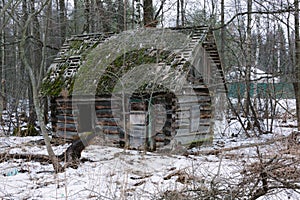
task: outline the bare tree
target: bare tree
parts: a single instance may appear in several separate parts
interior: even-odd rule
[[[177,27],[182,26],[182,27],[185,26],[185,9],[184,0],[177,0],[177,10],[176,25]]]
[[[5,5],[4,1],[2,1],[3,9],[2,7],[1,14],[2,18],[0,22],[1,28],[1,44],[2,42],[1,49],[1,84],[0,99],[1,97],[0,106],[0,121],[2,121],[2,111],[5,110],[6,110],[6,86],[5,67],[6,63],[5,59],[6,55],[5,54],[5,36],[4,25],[6,20],[5,11],[10,3],[12,2],[9,2]]]
[[[59,18],[60,30],[60,34],[61,46],[64,42],[66,37],[67,29],[67,24],[66,13],[66,9],[65,0],[59,0]]]
[[[41,77],[37,77],[35,70],[32,65],[31,65],[25,52],[26,52],[26,39],[28,38],[28,34],[27,30],[35,16],[41,12],[42,12],[43,8],[47,6],[50,1],[51,0],[47,0],[49,1],[44,2],[39,9],[34,11],[34,12],[29,14],[27,18],[23,27],[22,36],[20,44],[21,59],[23,63],[25,68],[28,72],[31,83],[33,99],[35,110],[41,129],[44,140],[45,141],[46,147],[49,157],[52,162],[55,171],[58,172],[62,171],[62,168],[57,157],[56,156],[51,146],[50,140],[51,140],[48,134],[48,132],[44,123],[42,108],[39,96],[39,86],[41,79]],[[40,66],[40,70],[44,68],[44,66]]]
[[[296,112],[298,123],[298,129],[300,132],[300,80],[300,42],[299,23],[299,0],[295,0],[294,2],[295,10],[294,16],[295,20],[295,79],[293,85],[294,85],[294,89],[296,101]]]
[[[83,29],[83,32],[90,32],[90,26],[91,24],[90,19],[91,21],[90,14],[90,2],[89,0],[85,0],[84,3],[84,7],[85,21]]]
[[[248,11],[247,18],[247,38],[246,40],[247,44],[246,63],[246,70],[245,68],[246,73],[245,82],[246,86],[245,95],[245,105],[244,103],[245,109],[245,114],[246,118],[249,114],[250,110],[251,99],[250,98],[250,90],[251,86],[250,83],[250,79],[251,73],[250,75],[251,70],[252,60],[251,42],[252,18],[252,13],[251,15],[252,9],[252,0],[247,0],[247,13]]]

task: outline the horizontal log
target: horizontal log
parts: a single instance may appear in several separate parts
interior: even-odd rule
[[[73,110],[69,109],[57,109],[56,112],[57,115],[60,115],[73,116]]]
[[[123,116],[119,113],[97,113],[96,115],[97,119],[108,118],[109,118],[116,119],[114,118],[118,119],[122,117]]]
[[[122,120],[119,118],[97,118],[98,123],[99,122],[103,121],[112,122],[119,122]]]
[[[212,114],[210,113],[202,113],[204,112],[200,113],[200,119],[203,119],[212,118]]]
[[[108,109],[104,109],[102,110],[96,110],[96,114],[97,118],[121,118],[122,114],[120,110],[112,110]]]
[[[60,104],[56,106],[56,109],[59,110],[71,110],[76,109],[74,106],[70,105],[64,105]]]
[[[77,129],[76,128],[68,127],[64,128],[66,127],[57,127],[57,131],[61,131],[66,132],[64,131],[69,132],[77,132]]]
[[[135,110],[140,111],[138,110],[145,111],[147,110],[147,105],[144,103],[131,103],[130,108],[131,110]]]
[[[103,126],[102,129],[105,134],[120,134],[121,131],[119,127],[115,126]]]
[[[77,122],[77,117],[75,117],[71,115],[57,115],[56,118],[57,118],[56,122],[68,123],[73,123]]]
[[[116,112],[120,113],[122,111],[119,109],[113,109],[109,108],[107,109],[99,109],[95,110],[96,114],[107,113],[113,113],[111,112],[118,113]]]
[[[76,127],[76,124],[74,123],[67,123],[69,124],[61,123],[57,123],[57,127],[73,127],[71,128]]]
[[[118,104],[115,104],[111,105],[95,105],[95,109],[97,110],[106,109],[121,109],[121,106]]]
[[[114,97],[116,96],[112,97],[98,97],[96,96],[94,100],[96,104],[99,103],[109,103],[114,102],[118,102],[122,103],[121,102],[123,98],[122,96],[118,97],[120,96]]]
[[[114,121],[97,121],[96,124],[102,126],[118,126],[118,123]]]
[[[205,111],[209,111],[213,108],[211,107],[212,105],[211,104],[201,104],[200,106],[200,110]]]
[[[56,120],[56,123],[64,123],[69,124],[77,122],[76,120],[65,120],[67,121],[60,120]]]
[[[103,129],[103,133],[109,135],[118,135],[121,133],[117,130]]]

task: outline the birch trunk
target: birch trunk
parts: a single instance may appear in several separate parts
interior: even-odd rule
[[[40,79],[36,79],[33,67],[30,65],[28,59],[25,54],[26,48],[27,29],[32,21],[32,18],[43,9],[40,9],[40,10],[30,14],[27,19],[24,25],[20,44],[20,52],[21,52],[20,56],[25,68],[28,72],[31,83],[33,99],[33,103],[35,108],[37,119],[41,128],[42,133],[46,147],[49,157],[52,162],[54,169],[56,173],[63,171],[63,169],[60,164],[58,159],[55,154],[51,146],[50,140],[51,140],[48,134],[45,123],[44,122],[42,109],[39,97],[38,88],[38,81],[36,81]],[[48,3],[50,1],[46,1],[43,5],[45,7]]]
[[[250,98],[250,91],[251,87],[250,83],[251,73],[251,53],[252,55],[251,48],[251,26],[252,18],[251,14],[252,10],[252,0],[248,0],[247,5],[247,13],[248,11],[247,18],[247,40],[246,65],[246,72],[245,83],[246,87],[245,92],[245,101],[244,105],[245,109],[245,117],[247,117],[249,116],[251,99]]]

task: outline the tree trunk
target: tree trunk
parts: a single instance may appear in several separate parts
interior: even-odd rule
[[[153,4],[152,0],[144,0],[144,26],[146,27],[150,27],[148,26],[152,27],[153,21],[154,13],[153,8]]]
[[[90,2],[89,0],[85,0],[84,3],[85,10],[84,8],[85,23],[83,28],[83,32],[85,32],[89,33],[90,31]]]
[[[35,127],[35,123],[37,119],[37,116],[35,110],[34,102],[33,97],[33,93],[30,79],[28,80],[29,84],[28,82],[29,87],[28,90],[29,108],[29,112],[28,125],[26,126],[31,127]]]
[[[185,9],[183,8],[185,8],[184,4],[184,0],[180,0],[181,2],[181,26],[184,27],[185,25]]]
[[[66,37],[66,29],[67,31],[66,26],[67,28],[66,23],[66,11],[65,0],[59,0],[59,11],[60,27],[60,42],[61,46],[64,42]]]
[[[41,69],[43,71],[40,67],[42,63],[42,46],[38,43],[32,42],[30,41],[26,43],[27,47],[30,47],[28,52],[27,50],[27,52],[30,58],[30,64],[33,70],[34,75],[35,74],[39,74]],[[28,84],[29,88],[28,89],[29,109],[29,114],[28,127],[35,127],[35,123],[37,119],[37,118],[33,101],[33,93],[30,80],[28,80]],[[32,18],[31,26],[30,26],[29,30],[33,37],[39,40],[41,37],[40,29],[41,29],[39,21],[36,15],[35,14]],[[30,11],[30,13],[35,13],[35,0],[31,0],[29,5]]]
[[[176,23],[176,27],[179,27],[180,13],[180,0],[177,0],[177,10]]]
[[[2,42],[1,49],[1,83],[1,87],[0,96],[1,100],[0,105],[0,120],[2,123],[2,111],[5,110],[6,110],[6,88],[5,65],[6,65],[5,60],[5,34],[4,27],[1,32],[1,44]],[[4,24],[5,20],[5,14],[2,15],[4,15],[2,20],[2,24]]]
[[[296,101],[296,112],[298,124],[297,124],[299,132],[300,130],[300,46],[299,19],[299,0],[295,0],[294,2],[295,8],[295,16],[294,14],[295,20],[295,76],[294,83],[293,83]]]
[[[136,19],[136,15],[135,11],[136,13],[135,6],[135,0],[132,0],[131,9],[132,9],[131,20],[131,29],[134,29],[135,27],[136,22],[137,24]]]
[[[113,30],[113,26],[112,26],[115,21],[114,20],[116,16],[115,13],[115,8],[112,0],[106,0],[107,8],[106,6],[106,10],[104,6],[105,19],[104,17],[104,31],[108,31],[108,32]],[[115,14],[110,14],[113,13]]]
[[[138,27],[141,27],[142,25],[142,21],[141,16],[142,18],[141,13],[141,0],[135,0],[136,2],[136,6],[135,11],[136,9],[136,16],[135,18],[137,25],[138,23]]]
[[[126,8],[125,10],[126,5],[123,1],[119,1],[118,3],[117,10],[117,28],[119,32],[123,31],[125,29],[126,25]]]
[[[25,53],[26,50],[25,45],[26,47],[27,30],[34,16],[41,12],[42,8],[46,6],[49,2],[49,0],[45,2],[40,10],[30,14],[27,18],[24,24],[23,29],[20,45],[21,59],[25,67],[25,68],[28,72],[31,83],[33,98],[33,103],[35,108],[35,112],[39,123],[45,143],[48,154],[50,159],[51,159],[55,172],[59,172],[63,171],[63,169],[60,164],[58,159],[55,154],[51,146],[50,139],[50,138],[47,131],[46,126],[44,123],[43,114],[41,107],[37,85],[38,85],[37,81],[40,78],[36,78],[35,75],[34,70],[30,64],[28,60],[28,58]]]
[[[47,40],[49,33],[49,26],[51,22],[52,5],[52,1],[50,1],[47,9],[45,23],[44,31],[42,39],[43,44],[45,44],[42,47],[42,58],[39,77],[38,82],[38,88],[40,88],[40,84],[42,83],[42,79],[43,79],[47,71],[47,66],[46,62],[47,50],[46,43],[47,45]],[[42,102],[43,100],[43,105],[44,119],[44,123],[47,124],[49,123],[49,119],[48,114],[49,108],[48,101],[48,97],[43,97]]]
[[[123,25],[123,30],[127,30],[127,8],[128,4],[127,0],[124,0],[123,15],[123,20],[124,18],[123,23],[124,27]]]
[[[250,105],[251,101],[250,94],[251,84],[250,86],[251,68],[251,53],[252,55],[251,48],[251,24],[252,18],[251,14],[252,8],[252,0],[248,0],[247,3],[247,13],[248,11],[247,18],[247,40],[246,65],[246,72],[245,83],[246,87],[245,92],[245,102],[244,107],[245,113],[245,117],[248,117],[250,113]]]

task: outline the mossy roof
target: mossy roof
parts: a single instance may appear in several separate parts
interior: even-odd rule
[[[146,29],[126,31],[118,34],[110,33],[103,33],[80,35],[74,36],[67,40],[61,49],[57,57],[52,64],[42,84],[42,94],[50,96],[59,96],[63,90],[67,90],[69,94],[76,95],[98,95],[121,91],[130,92],[134,90],[140,89],[144,90],[151,85],[157,85],[151,89],[160,90],[164,87],[158,86],[162,84],[169,89],[178,87],[179,83],[186,81],[186,75],[189,68],[189,58],[197,45],[208,41],[207,39],[208,31],[207,27],[190,27],[192,28],[170,29]]]

